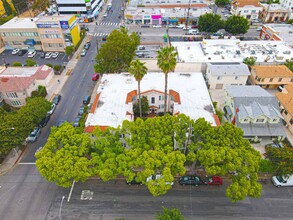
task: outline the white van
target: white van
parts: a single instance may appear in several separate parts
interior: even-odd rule
[[[185,26],[185,24],[178,24],[176,27],[176,28],[183,29]]]
[[[273,184],[278,187],[283,186],[293,186],[293,175],[286,175],[282,176],[273,176],[272,179]]]
[[[188,31],[188,34],[193,35],[194,35],[198,34],[198,30],[196,29],[192,29]]]

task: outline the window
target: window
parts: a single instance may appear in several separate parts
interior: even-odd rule
[[[221,80],[222,78],[223,77],[219,76],[218,75],[217,80]]]
[[[279,78],[278,82],[281,82],[282,80],[282,78]]]
[[[285,110],[284,113],[286,115],[289,113]]]
[[[247,13],[248,13],[248,10],[245,10],[242,12]]]
[[[161,101],[162,100],[162,96],[159,96],[159,100]]]
[[[151,97],[151,104],[154,104],[155,102],[155,97]]]
[[[291,118],[290,123],[292,126],[293,122],[293,118]]]
[[[256,10],[253,10],[250,12],[255,13],[256,13]]]
[[[261,82],[264,82],[264,78],[263,79],[262,77]]]
[[[272,82],[273,80],[273,78],[270,78],[269,82]]]
[[[18,98],[17,93],[13,92],[9,92],[11,93],[6,93],[6,96],[9,98]]]
[[[257,119],[256,122],[259,123],[263,123],[264,121],[264,119]]]
[[[242,121],[247,122],[248,122],[248,119],[246,118]]]
[[[293,82],[293,78],[291,78],[290,82]]]
[[[11,103],[13,106],[17,106],[21,105],[21,102],[18,100],[14,100],[16,101],[11,101]]]
[[[238,80],[239,78],[239,76],[235,76],[235,80]]]

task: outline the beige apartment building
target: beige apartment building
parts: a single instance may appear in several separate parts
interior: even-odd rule
[[[282,7],[280,4],[263,4],[262,3],[263,9],[261,13],[261,18],[263,22],[268,23],[273,23],[284,22],[288,20],[290,16],[290,10],[287,9]]]
[[[276,65],[268,66],[264,65],[266,66],[253,66],[251,69],[251,74],[250,79],[252,83],[253,84],[261,86],[263,88],[276,88],[282,85],[293,84],[293,73],[289,68],[284,65]]]

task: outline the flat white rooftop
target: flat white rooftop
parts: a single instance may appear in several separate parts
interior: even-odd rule
[[[201,42],[171,42],[178,52],[179,56],[179,62],[241,62],[247,57],[254,57],[256,60],[256,62],[284,62],[288,59],[291,59],[293,55],[293,49],[284,42],[280,41],[241,41],[237,39],[219,39],[215,40],[204,40]]]
[[[39,19],[37,18],[18,18],[16,17],[14,18],[0,26],[0,29],[17,29],[21,28],[22,29],[26,29],[37,28],[36,24],[34,23]]]
[[[278,32],[278,36],[280,36],[284,42],[288,43],[289,45],[293,45],[293,25],[289,24],[266,24],[264,25],[272,29],[274,32]]]
[[[101,95],[97,104],[97,107],[94,112],[89,114],[85,126],[107,126],[116,127],[123,124],[121,123],[125,120],[132,120],[127,111],[132,113],[132,104],[126,104],[127,93],[137,89],[137,83],[133,77],[127,73],[120,74],[104,74],[101,80],[101,83],[96,93]],[[168,90],[172,89],[179,93],[181,104],[174,104],[174,112],[178,112],[185,114],[195,120],[199,118],[205,118],[211,125],[216,126],[216,122],[214,118],[214,110],[210,96],[203,77],[202,73],[198,72],[188,73],[180,73],[176,72],[174,73],[170,73],[168,77]],[[164,92],[164,73],[147,73],[141,82],[141,92],[152,90],[158,90]]]

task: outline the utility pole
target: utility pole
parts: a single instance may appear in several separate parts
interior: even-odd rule
[[[186,26],[186,34],[185,32],[186,36],[188,34],[188,30],[187,26],[188,28],[189,14],[191,6],[191,0],[189,0],[189,4],[187,14],[185,28]]]

